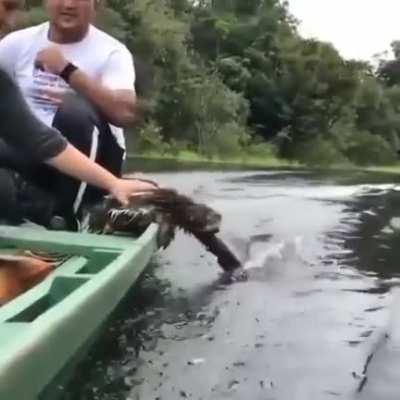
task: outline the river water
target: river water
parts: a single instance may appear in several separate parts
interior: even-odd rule
[[[221,235],[243,259],[249,278],[247,282],[223,285],[216,261],[192,238],[180,233],[169,248],[156,256],[154,262],[123,303],[86,359],[77,369],[75,376],[65,391],[63,399],[102,400],[166,400],[191,399],[312,400],[337,399],[388,400],[400,398],[400,279],[400,189],[395,176],[360,173],[339,174],[304,171],[188,171],[184,172],[150,173],[148,176],[210,205],[223,215]]]

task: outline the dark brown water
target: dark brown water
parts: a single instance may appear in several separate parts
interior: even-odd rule
[[[400,189],[393,176],[362,174],[339,175],[291,171],[259,172],[197,172],[155,173],[150,176],[216,208],[224,216],[222,234],[243,258],[249,275],[249,281],[226,286],[220,282],[220,271],[215,261],[193,239],[182,234],[166,252],[159,254],[145,276],[123,303],[86,360],[80,365],[72,382],[65,390],[63,399],[135,400],[220,399],[284,400],[339,399],[383,400],[400,398],[400,294],[396,294],[400,281]]]

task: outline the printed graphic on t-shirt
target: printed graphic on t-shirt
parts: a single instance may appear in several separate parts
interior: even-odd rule
[[[72,92],[68,84],[60,77],[36,67],[34,66],[32,83],[26,93],[29,98],[32,105],[43,113],[54,114],[62,102],[63,98],[67,92]]]

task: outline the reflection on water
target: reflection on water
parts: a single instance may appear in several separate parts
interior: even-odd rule
[[[374,190],[369,193],[365,193],[359,197],[357,202],[349,206],[348,215],[348,219],[342,222],[343,227],[328,235],[332,238],[338,238],[345,241],[342,250],[347,251],[341,258],[342,262],[349,266],[353,266],[362,270],[375,273],[382,279],[389,279],[399,276],[400,272],[399,264],[400,248],[400,229],[396,225],[397,218],[400,214],[400,192],[392,189],[380,193],[378,196]]]
[[[191,238],[181,234],[166,252],[158,256],[156,265],[128,297],[87,359],[79,368],[73,381],[63,392],[63,399],[203,399],[301,400],[341,398],[342,399],[400,399],[398,384],[400,332],[398,295],[394,293],[400,281],[400,195],[393,176],[367,174],[360,172],[336,176],[332,173],[292,172],[184,171],[179,173],[155,174],[151,176],[213,206],[224,215],[222,235],[244,262],[249,278],[248,282],[223,285],[216,261]]]

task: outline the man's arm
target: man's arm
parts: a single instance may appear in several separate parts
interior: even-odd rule
[[[71,145],[69,143],[65,150],[58,155],[46,161],[47,164],[70,176],[75,177],[92,185],[103,189],[107,191],[123,205],[128,205],[129,198],[135,195],[141,194],[145,192],[153,191],[157,189],[155,185],[144,181],[133,179],[130,180],[120,179],[116,177],[99,165],[95,163]]]
[[[129,52],[121,49],[114,52],[110,56],[104,71],[100,82],[91,78],[83,71],[79,69],[74,70],[70,75],[68,79],[69,85],[99,108],[111,124],[121,127],[125,127],[132,124],[135,120],[136,102],[136,97],[134,89],[134,84],[135,76],[132,57],[130,56]],[[59,76],[69,63],[57,46],[53,46],[41,51],[37,57],[37,61],[45,69]]]
[[[82,71],[78,69],[72,74],[69,82],[72,88],[73,88],[95,104],[104,114],[109,122],[114,125],[120,127],[126,127],[133,124],[135,120],[136,102],[136,97],[134,92],[129,90],[112,90],[107,88],[103,85],[94,81],[90,78]]]

